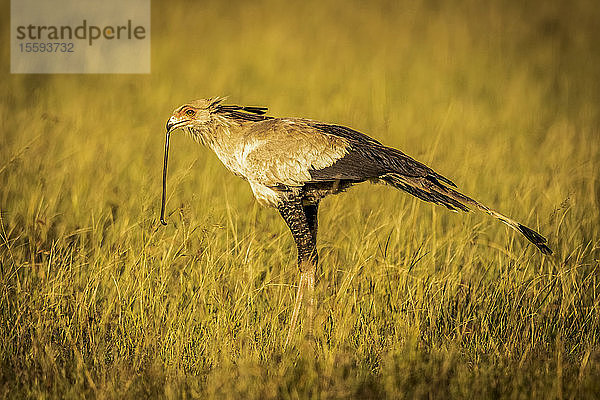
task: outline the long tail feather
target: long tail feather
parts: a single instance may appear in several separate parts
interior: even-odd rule
[[[405,191],[423,200],[446,206],[448,208],[455,211],[468,211],[472,208],[479,210],[498,219],[513,229],[519,232],[539,249],[544,254],[552,254],[552,251],[547,244],[547,239],[537,232],[519,223],[465,195],[443,184],[433,177],[410,177],[394,173],[390,173],[380,177],[383,181],[397,188]]]

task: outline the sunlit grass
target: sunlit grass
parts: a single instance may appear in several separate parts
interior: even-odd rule
[[[600,289],[598,279],[600,235],[599,136],[600,51],[597,8],[593,3],[521,5],[466,2],[447,7],[433,3],[307,2],[284,5],[274,1],[153,6],[151,76],[8,75],[5,68],[0,86],[2,137],[0,152],[0,339],[0,389],[3,397],[188,397],[253,398],[592,397],[600,391]],[[297,278],[293,239],[275,210],[258,207],[247,184],[227,172],[212,153],[175,134],[169,171],[168,227],[158,224],[164,124],[172,109],[190,99],[227,94],[231,102],[269,106],[271,115],[307,117],[354,127],[425,162],[456,182],[464,192],[547,235],[556,256],[544,257],[524,239],[496,221],[479,214],[454,214],[385,187],[364,184],[325,201],[321,206],[315,343],[298,339],[286,353],[282,350]]]

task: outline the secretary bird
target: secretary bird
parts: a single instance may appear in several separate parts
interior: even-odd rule
[[[284,347],[288,345],[296,326],[298,316],[304,295],[308,297],[308,331],[311,332],[314,301],[315,272],[318,259],[316,244],[318,223],[317,214],[320,200],[328,195],[339,193],[358,183],[367,181],[386,184],[406,192],[422,200],[442,205],[453,211],[468,211],[471,207],[491,215],[522,234],[544,254],[552,254],[545,238],[537,232],[489,208],[456,190],[452,181],[398,150],[386,146],[371,137],[346,127],[300,118],[276,118],[265,115],[267,108],[223,104],[223,97],[196,100],[177,108],[167,122],[163,174],[163,189],[160,221],[165,225],[166,179],[170,132],[181,128],[196,141],[211,148],[228,170],[248,181],[256,199],[263,205],[277,208],[290,230],[297,247],[300,276],[295,303]]]

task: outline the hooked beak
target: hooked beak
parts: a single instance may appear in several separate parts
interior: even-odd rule
[[[175,130],[181,127],[187,122],[189,122],[185,119],[181,119],[174,116],[171,116],[167,122],[166,125],[166,133],[168,134],[174,130]]]

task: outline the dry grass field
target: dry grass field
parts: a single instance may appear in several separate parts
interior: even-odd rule
[[[9,75],[9,47],[2,45],[0,99],[0,396],[7,398],[433,398],[596,398],[600,393],[600,29],[600,9],[595,2],[439,1],[393,2],[311,1],[152,2],[152,73],[148,75]],[[454,214],[387,187],[363,184],[340,196],[328,198],[321,206],[315,342],[298,337],[287,351],[282,351],[298,278],[293,240],[277,211],[259,207],[246,183],[229,173],[212,153],[177,133],[172,138],[169,170],[168,227],[159,224],[164,126],[173,109],[191,99],[227,94],[231,103],[269,106],[269,115],[304,117],[351,126],[409,154],[454,180],[462,191],[545,234],[555,254],[544,257],[522,237],[484,214]],[[9,26],[8,1],[3,1],[2,26]],[[1,30],[3,43],[9,43],[9,29]]]

